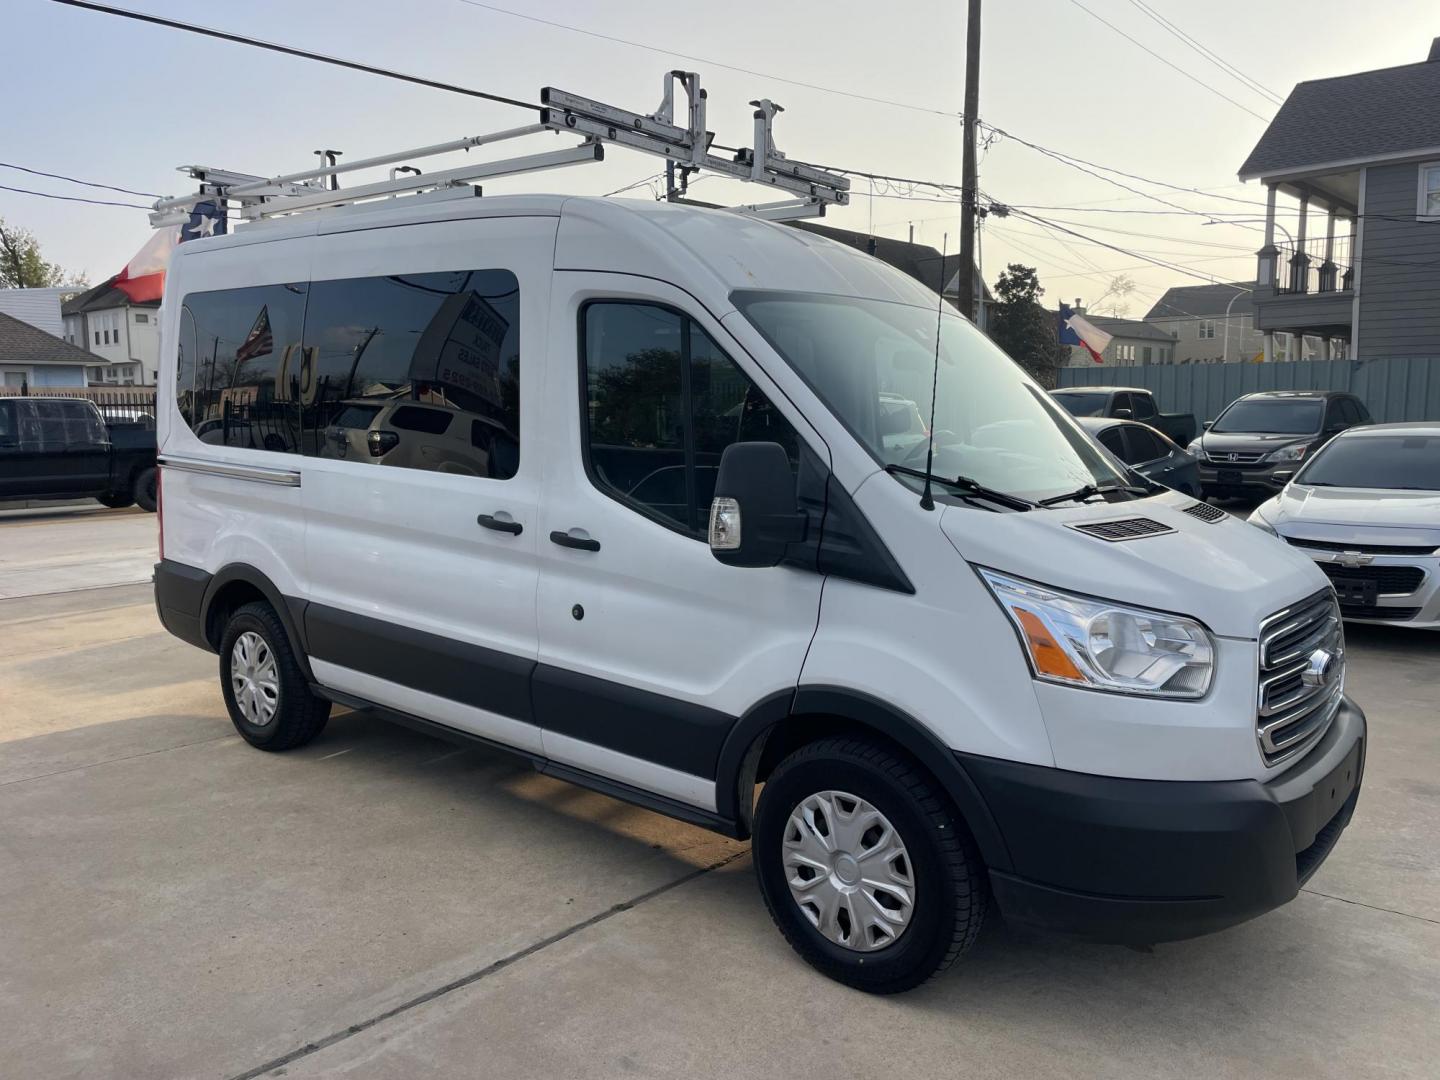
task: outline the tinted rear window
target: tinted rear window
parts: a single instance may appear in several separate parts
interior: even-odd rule
[[[1333,440],[1297,477],[1297,483],[1323,486],[1389,489],[1412,489],[1440,491],[1440,436],[1416,436],[1412,437],[1350,437]]]
[[[395,428],[429,434],[443,434],[450,425],[452,414],[435,410],[409,406],[397,408],[389,422]]]
[[[354,429],[367,429],[380,411],[380,406],[349,405],[343,408],[334,418],[331,422],[333,426]]]
[[[1319,400],[1257,400],[1235,401],[1216,421],[1211,430],[1218,433],[1253,433],[1306,434],[1320,431],[1323,402]]]
[[[1107,393],[1057,393],[1052,395],[1057,402],[1073,416],[1101,416],[1109,398]]]

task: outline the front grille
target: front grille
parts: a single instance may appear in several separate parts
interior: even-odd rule
[[[1105,540],[1115,542],[1171,533],[1176,530],[1159,522],[1146,518],[1130,518],[1108,521],[1071,525],[1074,529]]]
[[[1212,463],[1223,466],[1253,464],[1260,462],[1267,452],[1263,451],[1226,451],[1228,452],[1208,453],[1208,460]]]
[[[1338,711],[1343,690],[1345,657],[1340,613],[1333,592],[1328,589],[1269,617],[1261,625],[1259,648],[1260,669],[1257,716],[1257,736],[1262,757],[1272,767],[1302,752],[1324,734]],[[1326,652],[1334,658],[1323,673],[1315,671],[1317,663]],[[1319,682],[1314,681],[1320,673],[1325,677]]]
[[[1401,545],[1346,543],[1316,540],[1288,536],[1284,538],[1288,544],[1308,549],[1335,552],[1357,552],[1363,554],[1383,555],[1420,556],[1435,554],[1437,550],[1436,546],[1416,545]]]
[[[1376,566],[1348,567],[1336,564],[1320,563],[1319,567],[1334,581],[1376,581],[1379,594],[1407,595],[1416,591],[1424,580],[1425,574],[1423,568],[1411,566]]]
[[[1214,523],[1225,519],[1228,515],[1226,511],[1218,507],[1205,503],[1196,502],[1184,508],[1182,512],[1207,522]]]
[[[1393,621],[1399,622],[1414,620],[1422,610],[1417,607],[1383,607],[1371,605],[1354,605],[1343,608],[1344,617],[1350,619],[1359,619]]]

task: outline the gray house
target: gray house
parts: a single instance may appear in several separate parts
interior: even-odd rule
[[[1425,62],[1297,84],[1240,170],[1241,180],[1259,179],[1267,189],[1265,243],[1257,254],[1257,279],[1253,296],[1255,327],[1264,333],[1266,355],[1274,356],[1274,334],[1310,335],[1328,343],[1327,352],[1342,342],[1354,358],[1440,357],[1440,39],[1436,39]]]
[[[12,392],[40,392],[48,388],[82,388],[90,383],[89,373],[104,365],[103,359],[19,319],[0,312],[0,385]]]
[[[1112,338],[1102,353],[1102,363],[1106,366],[1124,366],[1173,363],[1176,339],[1169,331],[1145,321],[1095,315],[1086,311],[1077,301],[1073,310],[1098,329],[1110,334]],[[1071,345],[1069,349],[1069,366],[1094,366],[1095,361],[1084,348]]]

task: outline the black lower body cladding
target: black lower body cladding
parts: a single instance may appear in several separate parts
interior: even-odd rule
[[[1366,720],[1361,710],[1346,699],[1326,736],[1303,759],[1271,781],[1158,781],[1109,778],[960,754],[961,761],[997,821],[1013,860],[1013,872],[990,872],[993,892],[1006,919],[1099,941],[1149,943],[1193,937],[1245,921],[1288,902],[1328,854],[1351,817],[1359,795],[1366,750]]]

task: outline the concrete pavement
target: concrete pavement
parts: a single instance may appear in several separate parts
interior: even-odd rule
[[[506,756],[453,746],[358,715],[337,715],[317,742],[292,754],[265,755],[241,743],[223,715],[213,657],[168,638],[157,623],[148,586],[121,586],[0,601],[0,1077],[58,1077],[772,1077],[776,1076],[1271,1077],[1434,1076],[1440,1040],[1440,742],[1435,737],[1435,666],[1440,638],[1358,628],[1350,631],[1351,686],[1373,724],[1365,790],[1353,826],[1302,896],[1280,911],[1212,937],[1139,951],[1016,934],[994,920],[970,956],[944,978],[902,998],[873,999],[825,981],[796,959],[771,925],[753,884],[747,847],[535,774]],[[124,515],[70,521],[67,544],[107,552],[128,526]],[[0,523],[3,551],[22,546],[14,523]]]

